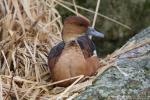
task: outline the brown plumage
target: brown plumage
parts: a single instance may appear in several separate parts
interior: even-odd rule
[[[95,51],[95,47],[93,43],[85,33],[87,32],[89,24],[89,21],[86,19],[81,17],[74,16],[67,18],[64,22],[64,26],[62,34],[62,37],[63,41],[51,49],[50,54],[49,52],[48,62],[49,70],[50,68],[51,77],[54,82],[80,75],[90,76],[94,74],[98,68],[99,62],[97,57],[93,52]],[[69,81],[58,84],[60,86],[67,86],[71,84],[74,80],[70,81]]]

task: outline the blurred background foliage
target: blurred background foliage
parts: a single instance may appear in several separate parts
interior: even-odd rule
[[[102,14],[120,22],[130,27],[132,29],[128,29],[117,24],[99,16],[97,17],[96,26],[95,25],[96,30],[97,30],[104,33],[105,35],[105,39],[93,38],[93,40],[96,45],[98,54],[101,58],[103,55],[103,57],[112,52],[118,48],[119,48],[124,44],[125,44],[128,39],[143,29],[149,26],[150,26],[150,0],[101,0],[100,6],[98,12]],[[76,4],[78,5],[94,11],[97,4],[97,0],[76,0]],[[61,6],[57,6],[58,11],[59,11],[61,16],[63,21],[67,16],[75,15],[69,11],[65,8]],[[94,17],[94,14],[91,13],[84,10],[78,9],[79,13],[85,16],[91,20],[92,21]],[[66,0],[66,1],[71,3],[73,4],[72,0]],[[72,6],[68,6],[73,9],[75,8]]]

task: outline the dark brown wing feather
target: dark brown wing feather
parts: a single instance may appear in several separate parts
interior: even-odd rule
[[[91,57],[93,54],[94,49],[95,51],[95,46],[92,40],[90,40],[88,36],[82,36],[77,39],[77,40],[81,48],[85,58]]]
[[[59,57],[62,52],[63,48],[64,50],[65,43],[63,41],[61,42],[55,46],[51,49],[49,54],[48,55],[48,65],[50,70],[52,70],[52,69],[55,65],[55,64],[57,61]]]

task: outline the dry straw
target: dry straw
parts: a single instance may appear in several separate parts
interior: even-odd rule
[[[96,77],[102,73],[114,64],[113,61],[115,61],[115,56],[124,53],[122,52],[127,52],[127,48],[125,51],[119,51],[108,57],[109,61],[113,59],[111,63],[106,62],[105,60],[101,60],[102,63],[105,63],[105,66],[99,69],[97,76],[86,81],[81,83],[76,84],[84,77],[83,75],[64,80],[57,82],[51,83],[49,77],[50,79],[49,71],[47,65],[47,56],[50,49],[53,46],[61,40],[61,31],[63,26],[61,21],[61,17],[55,6],[61,6],[74,13],[75,14],[82,16],[78,11],[78,8],[89,12],[95,14],[93,25],[94,27],[97,15],[103,17],[120,25],[128,29],[130,29],[128,26],[123,24],[108,17],[98,13],[99,3],[100,5],[100,0],[97,1],[99,2],[96,7],[96,11],[92,11],[88,9],[82,7],[76,4],[75,0],[72,0],[73,4],[62,0],[0,0],[0,33],[1,31],[0,38],[0,94],[0,100],[10,100],[15,98],[17,100],[25,100],[32,99],[30,100],[39,99],[45,100],[50,99],[57,99],[68,98],[68,100],[72,99],[79,94],[78,92],[88,86],[92,84]],[[73,84],[66,88],[60,89],[51,87],[55,84],[66,81],[72,79],[77,79]],[[75,10],[70,8],[69,8],[68,4],[74,6]]]
[[[61,18],[58,11],[55,8],[57,4],[52,0],[1,0],[0,3],[0,23],[1,27],[0,29],[1,33],[0,38],[0,52],[1,50],[0,57],[0,93],[1,97],[0,100],[6,100],[14,98],[18,100],[22,99],[34,99],[38,97],[42,97],[44,95],[46,98],[46,95],[49,96],[48,90],[44,88],[38,89],[34,88],[43,84],[46,84],[48,79],[49,79],[49,72],[47,66],[47,54],[52,46],[53,46],[61,40],[60,35],[62,29],[62,25]]]

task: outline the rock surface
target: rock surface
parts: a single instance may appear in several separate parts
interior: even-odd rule
[[[120,73],[120,71],[115,67],[110,68],[97,78],[97,79],[93,84],[92,86],[86,88],[86,90],[81,93],[81,95],[74,99],[77,100],[101,100],[105,99],[112,100],[123,100],[132,99],[137,100],[135,99],[142,100],[150,100],[150,41],[149,43],[125,53],[122,54],[118,57],[117,62],[118,67],[124,72],[129,75],[126,76]],[[139,45],[137,44],[144,42],[142,41],[148,40],[149,42],[150,36],[150,27],[149,27],[133,37],[124,45],[124,48],[128,47],[132,42],[134,46],[135,45]]]

